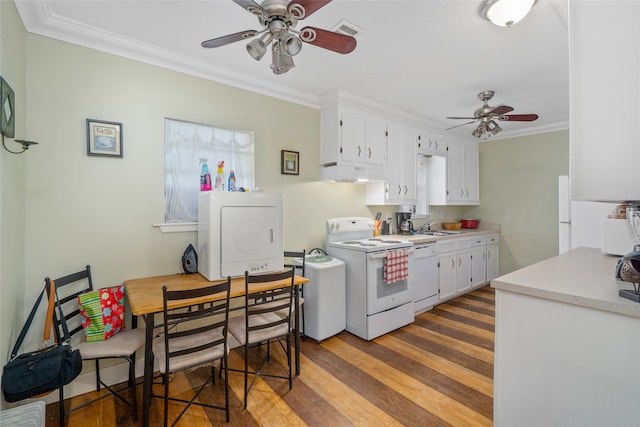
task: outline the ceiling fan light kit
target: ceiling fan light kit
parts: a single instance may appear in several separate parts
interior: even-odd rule
[[[481,6],[481,15],[496,25],[504,27],[509,27],[521,21],[529,12],[537,0],[485,0]]]
[[[495,120],[506,121],[535,121],[540,117],[536,114],[514,114],[510,115],[506,114],[514,110],[512,106],[502,105],[492,107],[488,104],[489,100],[494,96],[494,91],[490,90],[479,92],[477,96],[479,100],[483,101],[483,105],[474,111],[473,117],[468,117],[448,116],[447,119],[460,119],[470,120],[472,121],[448,128],[448,130],[476,122],[480,122],[476,128],[472,131],[471,135],[478,138],[494,136],[503,130]]]
[[[343,54],[351,53],[357,45],[355,38],[349,35],[312,27],[304,27],[299,31],[295,30],[298,21],[307,17],[330,2],[329,0],[265,0],[260,5],[251,0],[232,0],[237,4],[258,17],[259,22],[264,29],[260,31],[248,30],[204,41],[200,45],[205,48],[216,48],[261,34],[258,38],[250,42],[246,46],[247,51],[252,58],[259,61],[265,55],[268,45],[272,43],[272,61],[271,68],[274,74],[282,74],[294,67],[293,56],[299,54],[302,49],[302,42]]]

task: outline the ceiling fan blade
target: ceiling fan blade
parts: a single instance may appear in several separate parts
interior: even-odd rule
[[[259,32],[255,30],[248,30],[240,32],[208,40],[202,42],[201,46],[205,48],[214,48],[219,47],[235,42],[247,39],[253,37]]]
[[[464,117],[452,116],[448,116],[447,119],[462,119],[473,120],[478,119],[475,117]]]
[[[306,18],[330,2],[332,0],[294,0],[289,3],[288,8],[289,13],[296,19],[300,20]]]
[[[533,121],[537,120],[539,116],[536,114],[515,114],[513,115],[501,115],[497,117],[498,120],[507,121]]]
[[[257,16],[262,16],[266,17],[268,14],[260,5],[256,3],[252,0],[233,0],[234,2],[242,7],[251,13]]]
[[[489,113],[492,114],[499,115],[503,115],[510,112],[514,110],[514,108],[509,106],[503,105],[499,105],[501,106],[497,106]]]
[[[481,119],[476,119],[469,122],[458,125],[445,129],[446,130],[448,130],[463,126],[473,123]]]
[[[347,54],[353,51],[357,44],[356,40],[354,37],[314,27],[305,27],[300,30],[300,39],[304,42],[326,49],[342,54]]]

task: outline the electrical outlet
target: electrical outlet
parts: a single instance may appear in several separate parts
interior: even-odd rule
[[[506,212],[505,215],[505,219],[510,221],[511,219],[512,221],[512,213],[510,212]]]

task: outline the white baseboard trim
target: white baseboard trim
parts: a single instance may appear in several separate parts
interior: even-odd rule
[[[96,378],[95,369],[87,372],[83,372],[74,380],[68,385],[64,387],[64,395],[65,399],[91,392],[96,390]],[[115,365],[104,368],[100,367],[100,375],[103,382],[109,385],[119,384],[128,380],[128,363],[124,361]],[[47,404],[53,403],[59,401],[59,392],[56,390],[51,393],[40,398],[34,399],[28,399],[24,402],[35,401],[43,401]],[[141,379],[144,374],[144,358],[138,358],[136,361],[136,370],[135,374],[137,379]],[[94,361],[86,361],[88,365],[96,366]]]

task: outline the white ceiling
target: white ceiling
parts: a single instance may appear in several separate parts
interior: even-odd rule
[[[296,67],[284,75],[274,75],[269,68],[270,53],[258,62],[248,56],[243,41],[215,49],[205,49],[200,46],[201,41],[244,30],[261,29],[255,17],[230,0],[14,0],[27,31],[112,53],[315,107],[319,107],[319,96],[335,89],[340,89],[383,105],[410,113],[423,122],[425,127],[458,136],[469,137],[473,124],[444,132],[446,128],[466,122],[461,120],[448,120],[445,116],[469,116],[482,104],[475,95],[484,90],[495,90],[496,94],[490,105],[506,104],[514,107],[513,114],[538,113],[539,119],[534,122],[500,122],[504,131],[497,136],[501,138],[568,128],[569,115],[569,80],[567,0],[539,0],[524,20],[510,28],[497,27],[479,15],[481,0],[335,0],[299,24],[331,29],[344,19],[363,30],[357,37],[358,46],[352,54],[341,55],[307,44],[295,59]]]

